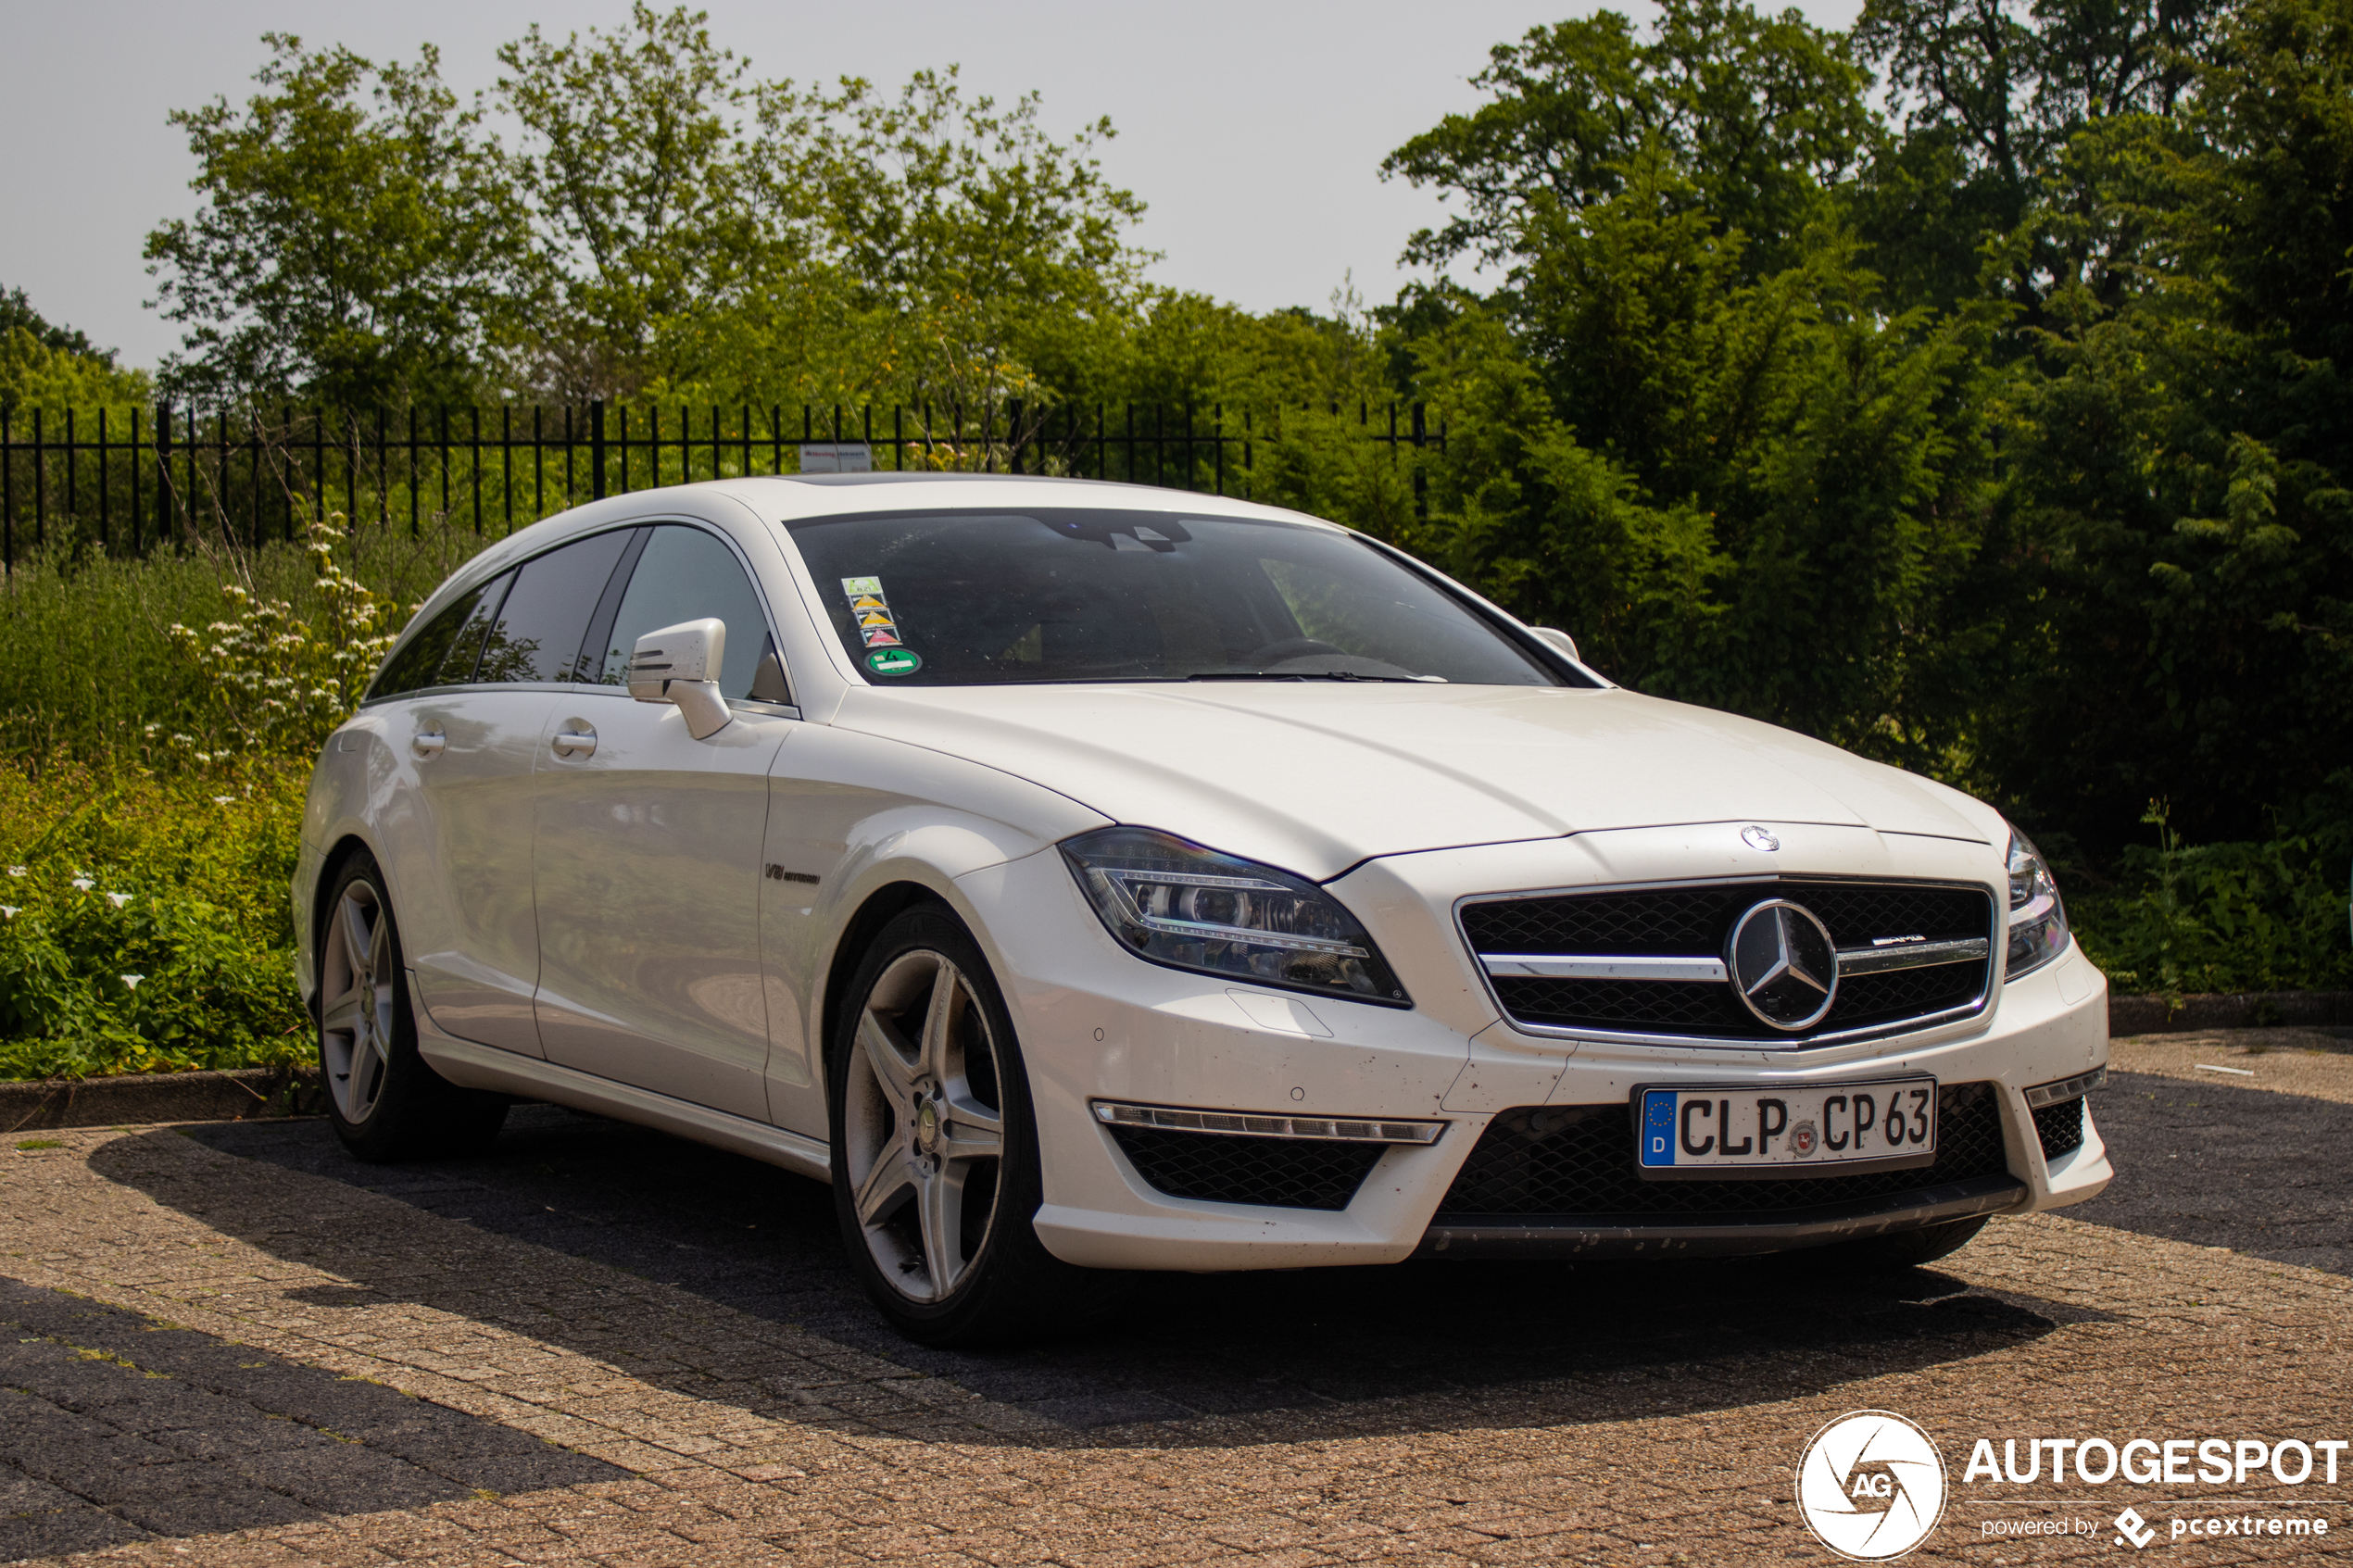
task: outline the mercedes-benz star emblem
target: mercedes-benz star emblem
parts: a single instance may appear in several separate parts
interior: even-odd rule
[[[1726,949],[1727,965],[1737,995],[1755,1016],[1776,1030],[1794,1033],[1809,1029],[1829,1014],[1839,985],[1836,951],[1827,928],[1809,909],[1783,899],[1762,901],[1747,910],[1734,926]]]
[[[1768,829],[1760,825],[1750,825],[1742,829],[1740,835],[1744,844],[1755,850],[1767,852],[1778,851],[1780,845],[1778,837]]]

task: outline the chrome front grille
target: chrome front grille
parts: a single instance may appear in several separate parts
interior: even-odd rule
[[[1997,930],[1994,901],[1983,887],[1962,884],[1763,878],[1727,883],[1529,897],[1505,895],[1466,899],[1459,910],[1463,933],[1504,1011],[1518,1025],[1541,1033],[1728,1041],[1789,1047],[1890,1033],[1975,1013],[1986,1004]],[[1793,1035],[1769,1026],[1741,1003],[1727,968],[1726,942],[1741,915],[1760,901],[1777,898],[1800,904],[1822,921],[1838,952],[1839,985],[1831,1011],[1811,1028]]]

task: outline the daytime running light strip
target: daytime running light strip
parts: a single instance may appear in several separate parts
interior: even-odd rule
[[[1446,1124],[1437,1122],[1346,1119],[1212,1111],[1098,1101],[1092,1106],[1096,1119],[1104,1123],[1235,1135],[1363,1143],[1399,1143],[1425,1145],[1435,1143]]]

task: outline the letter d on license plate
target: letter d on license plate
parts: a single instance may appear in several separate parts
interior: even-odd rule
[[[1634,1089],[1638,1170],[1645,1178],[1768,1176],[1786,1178],[1813,1173],[1845,1173],[1927,1165],[1934,1160],[1938,1095],[1935,1079],[1923,1075],[1837,1084],[1643,1086]]]

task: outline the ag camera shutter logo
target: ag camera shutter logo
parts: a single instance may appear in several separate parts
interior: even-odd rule
[[[1906,1418],[1891,1411],[1868,1410],[1842,1415],[1820,1428],[1807,1444],[1797,1473],[1796,1499],[1808,1528],[1831,1550],[1854,1561],[1877,1562],[1901,1557],[1920,1544],[1940,1522],[1947,1498],[1947,1478],[1942,1457],[1925,1432]]]

